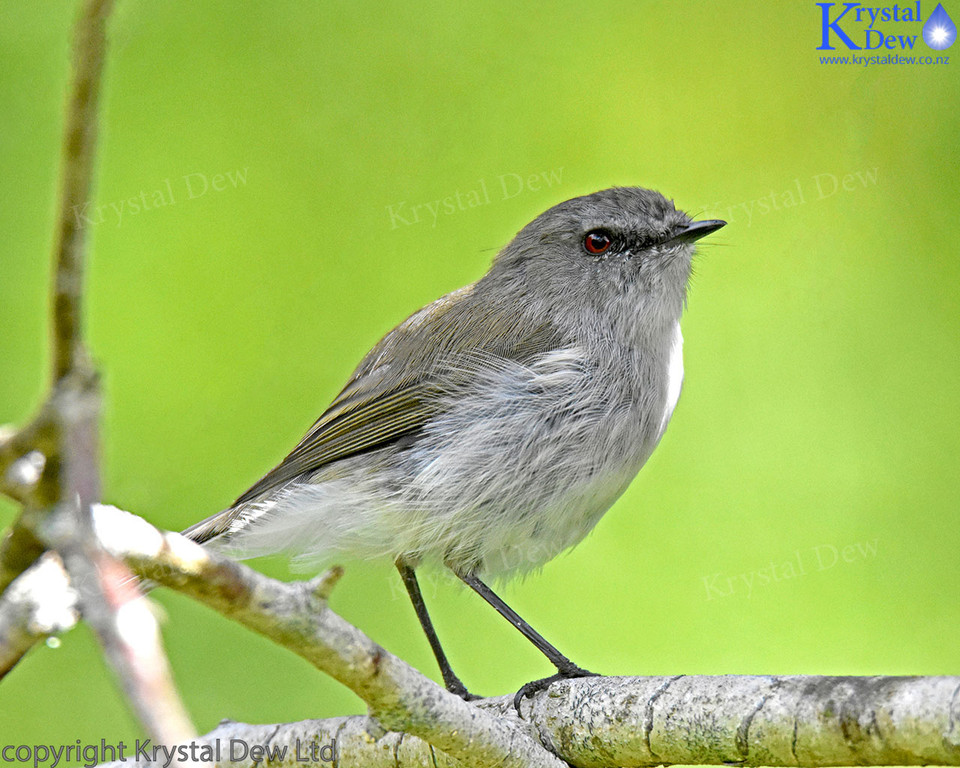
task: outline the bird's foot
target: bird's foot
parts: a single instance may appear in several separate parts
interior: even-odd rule
[[[458,696],[466,701],[473,701],[481,699],[483,697],[470,693],[462,682],[457,678],[455,677],[451,680],[446,681],[446,689],[450,692]]]
[[[600,675],[583,669],[571,663],[570,667],[559,668],[557,673],[551,676],[529,682],[520,688],[515,695],[513,702],[517,714],[522,716],[519,708],[522,700],[550,687],[553,683],[561,680],[595,676]]]

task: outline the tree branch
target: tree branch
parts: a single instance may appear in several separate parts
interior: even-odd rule
[[[679,676],[667,678],[591,678],[561,682],[534,700],[530,717],[552,748],[567,761],[578,766],[650,766],[660,764],[725,764],[751,766],[960,765],[960,677]]]
[[[660,677],[589,678],[562,682],[537,696],[527,721],[544,745],[568,764],[580,768],[644,768],[670,764],[760,766],[960,765],[957,700],[960,678],[874,678],[699,676],[670,678]],[[302,766],[314,743],[346,764],[400,768],[474,765],[456,760],[409,733],[385,731],[369,718],[361,715],[274,725],[252,725],[228,721],[183,748],[202,758],[203,746],[225,758],[233,757],[232,768],[256,768],[257,750],[267,750],[272,768]],[[479,708],[508,720],[516,719],[510,696],[476,702]],[[137,760],[131,768],[152,766],[149,761]]]

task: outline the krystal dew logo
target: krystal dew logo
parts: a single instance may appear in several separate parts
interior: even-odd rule
[[[917,0],[916,5],[868,6],[857,2],[833,3],[815,3],[821,10],[821,43],[816,50],[836,50],[835,43],[850,50],[912,50],[921,34],[925,43],[929,48],[939,51],[949,48],[955,42],[957,31],[956,26],[941,4],[937,5],[918,31],[916,25],[923,21],[921,13],[921,1]]]

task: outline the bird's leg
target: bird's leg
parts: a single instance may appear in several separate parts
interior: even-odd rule
[[[554,682],[564,679],[598,675],[581,668],[565,656],[538,633],[483,582],[474,573],[464,574],[452,569],[459,578],[485,600],[519,631],[554,664],[558,671],[556,675],[532,681],[521,688],[514,697],[514,705],[519,714],[519,706],[522,699],[548,687]]]
[[[422,628],[426,635],[439,667],[447,690],[468,701],[481,698],[470,693],[453,671],[447,659],[428,613],[415,573],[414,568],[402,560],[397,560],[396,564]]]

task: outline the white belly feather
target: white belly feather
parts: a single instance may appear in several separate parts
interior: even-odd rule
[[[684,373],[682,349],[684,344],[679,322],[675,325],[668,365],[668,379],[667,398],[660,428],[660,435],[662,436],[677,404],[682,388]]]

